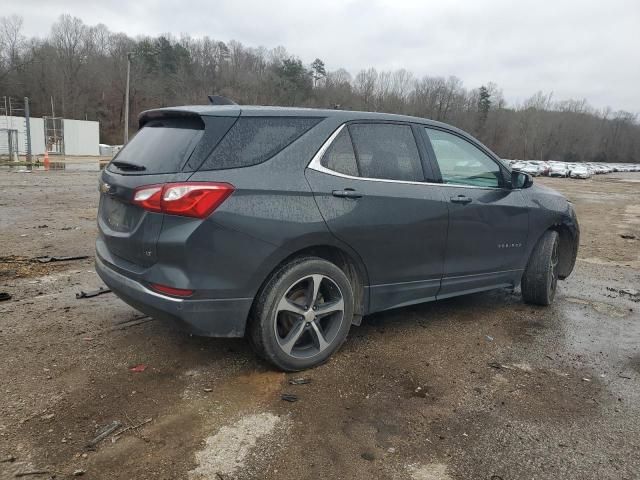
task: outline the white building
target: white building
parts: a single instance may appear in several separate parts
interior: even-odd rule
[[[50,154],[63,153],[70,156],[76,155],[83,156],[99,156],[99,122],[93,121],[62,119],[55,119],[55,129],[51,118],[47,120],[47,129],[45,133],[45,119],[30,117],[30,124],[31,150],[32,155],[43,155],[47,147]],[[4,130],[16,130],[19,155],[25,155],[27,142],[26,121],[24,117],[12,116],[0,116],[0,155],[8,155],[8,135]],[[47,143],[44,138],[48,138]]]

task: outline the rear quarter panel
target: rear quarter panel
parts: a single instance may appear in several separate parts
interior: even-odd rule
[[[188,251],[184,252],[192,261],[199,264],[203,275],[212,269],[225,268],[227,277],[232,284],[228,293],[239,296],[254,296],[270,272],[280,263],[294,252],[311,246],[332,245],[348,250],[329,231],[320,213],[309,185],[303,173],[310,160],[322,144],[339,124],[338,120],[326,119],[269,160],[261,164],[243,168],[194,172],[189,181],[206,181],[227,182],[235,186],[235,191],[190,238]],[[228,235],[224,245],[218,243]]]

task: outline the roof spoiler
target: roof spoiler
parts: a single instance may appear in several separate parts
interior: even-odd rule
[[[219,106],[222,105],[238,105],[237,103],[230,99],[224,96],[218,95],[208,95],[208,98],[211,105]]]
[[[142,128],[147,123],[153,120],[158,120],[164,118],[189,118],[201,120],[200,115],[196,112],[186,110],[182,110],[178,108],[164,108],[162,109],[154,109],[141,112],[138,119],[139,128]]]

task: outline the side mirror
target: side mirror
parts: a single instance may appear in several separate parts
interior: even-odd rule
[[[513,189],[522,189],[531,187],[533,184],[533,177],[529,174],[513,170],[511,176],[511,185]]]

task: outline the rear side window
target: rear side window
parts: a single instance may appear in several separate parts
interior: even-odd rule
[[[334,140],[324,155],[321,165],[333,171],[352,176],[358,176],[358,170],[354,151],[348,130],[345,127],[341,132]]]
[[[108,170],[118,173],[152,174],[173,173],[180,171],[182,166],[202,137],[204,126],[200,118],[168,118],[150,121],[136,134],[116,156],[109,165]]]
[[[409,125],[386,124],[355,124],[349,126],[357,158],[360,173],[361,177],[409,181],[424,181],[424,176],[418,150],[412,130]]]
[[[203,164],[200,170],[214,170],[244,167],[262,163],[275,155],[319,122],[322,118],[280,117],[240,117],[231,129]]]

